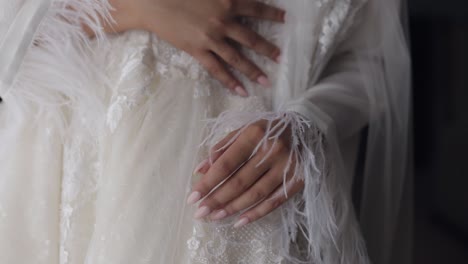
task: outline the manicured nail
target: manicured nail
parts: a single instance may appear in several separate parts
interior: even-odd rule
[[[247,91],[245,90],[246,89],[240,86],[238,86],[235,88],[235,92],[239,95],[243,97],[247,97],[248,95]]]
[[[210,215],[211,210],[208,206],[204,206],[200,208],[195,212],[194,217],[194,218],[199,219],[204,217],[208,215],[209,213]]]
[[[263,76],[258,77],[257,82],[263,86],[267,88],[271,87],[271,83],[270,82],[266,76],[262,75]]]
[[[246,217],[244,217],[242,218],[235,223],[233,227],[235,228],[239,228],[249,223],[249,219]]]
[[[192,192],[188,198],[187,199],[187,203],[188,205],[192,205],[199,201],[201,198],[201,193],[199,192]]]
[[[194,170],[193,174],[199,173],[200,170],[209,163],[209,159],[206,159],[203,161],[198,165],[196,167]]]
[[[283,23],[285,22],[286,12],[287,11],[282,11],[281,14],[281,19]]]
[[[281,55],[278,55],[275,59],[276,63],[279,63],[277,64],[281,63]]]
[[[227,216],[227,212],[224,210],[219,210],[215,212],[214,212],[213,216],[210,218],[213,220],[220,220],[226,217]]]

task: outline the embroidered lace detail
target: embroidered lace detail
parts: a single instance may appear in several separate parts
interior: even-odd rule
[[[190,55],[185,52],[179,50],[163,40],[153,35],[152,43],[153,41],[152,47],[156,60],[155,71],[158,77],[165,80],[178,79],[186,79],[195,80],[197,81],[192,83],[195,85],[194,90],[194,97],[197,98],[205,96],[210,96],[211,94],[209,87],[211,86],[220,87],[220,85],[212,79],[206,70]]]
[[[214,80],[202,65],[190,55],[185,52],[179,50],[163,40],[159,39],[157,36],[153,36],[152,43],[153,49],[156,60],[156,66],[155,71],[158,77],[164,80],[179,79],[183,79],[196,80],[196,82],[192,82],[194,94],[194,98],[213,96],[213,89],[220,90],[224,95],[231,94],[228,90],[216,80]],[[250,28],[259,33],[269,41],[273,43],[280,43],[279,39],[281,35],[281,26],[277,23],[262,23],[258,20],[250,19],[243,19],[242,23],[248,25]],[[275,74],[277,67],[269,58],[258,54],[252,50],[240,47],[242,53],[257,65],[261,66],[262,70],[269,76],[270,80],[274,82]],[[254,83],[243,74],[240,74],[237,70],[230,68],[233,73],[244,85],[246,89],[250,93],[257,88],[263,89],[258,84]],[[276,2],[272,0],[264,0],[261,2],[271,3]]]
[[[278,237],[280,234],[279,221],[273,221],[272,217],[267,218],[238,229],[233,228],[233,223],[235,219],[227,220],[221,223],[207,223],[199,222],[194,224],[193,233],[187,243],[190,258],[193,264],[220,264],[225,263],[248,264],[260,263],[265,264],[277,264],[282,263],[283,259],[277,251],[278,247]]]
[[[324,19],[322,27],[322,31],[319,38],[320,52],[322,56],[327,53],[330,49],[332,44],[340,41],[336,41],[347,33],[356,13],[360,8],[367,0],[336,0],[332,2],[332,0],[317,0],[317,5],[322,8],[325,8],[326,6],[331,4],[329,7],[330,11],[328,15]]]
[[[97,143],[91,143],[82,136],[78,136],[64,145],[64,151],[62,189],[61,219],[60,226],[61,232],[60,255],[60,263],[65,264],[71,261],[69,253],[67,249],[70,245],[74,244],[88,236],[83,235],[83,230],[76,230],[74,223],[79,222],[80,214],[92,208],[94,199],[97,189],[97,184],[100,173],[100,165],[97,161]]]
[[[140,32],[133,32],[133,33],[116,38],[108,49],[126,50],[128,51],[120,56],[114,55],[110,58],[111,62],[105,65],[109,67],[107,71],[113,75],[108,76],[109,84],[112,94],[107,110],[106,123],[108,128],[112,133],[117,128],[125,112],[130,110],[136,105],[145,100],[151,93],[152,87],[155,77],[154,73],[155,63],[155,58],[151,46],[150,33],[142,34]]]
[[[198,63],[195,59],[188,54],[184,52],[177,49],[166,42],[160,39],[153,35],[153,49],[157,60],[156,71],[162,76],[160,77],[168,79],[171,78],[187,78],[195,80],[204,79],[208,77],[207,73]]]
[[[321,54],[325,54],[329,49],[331,45],[334,41],[338,33],[342,27],[343,22],[348,16],[350,10],[351,4],[351,0],[341,0],[334,4],[331,9],[330,13],[325,19],[322,28],[322,32],[319,39],[320,49]],[[321,0],[317,2],[320,7],[331,1],[329,0]]]

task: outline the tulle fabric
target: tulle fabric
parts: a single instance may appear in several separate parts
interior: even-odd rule
[[[296,89],[296,98],[288,101],[288,109],[292,109],[315,121],[325,134],[330,146],[332,158],[341,180],[348,189],[354,188],[358,196],[355,205],[370,257],[374,263],[412,263],[412,195],[411,84],[410,60],[407,44],[407,29],[405,13],[406,1],[396,0],[373,0],[366,3],[356,16],[346,37],[333,43],[335,47],[327,65],[322,71],[310,71],[310,88],[304,93]],[[360,140],[359,136],[364,136],[362,147],[364,155],[358,159],[355,152],[351,155],[348,150],[355,148]],[[362,165],[362,170],[354,165],[358,162]],[[358,133],[364,129],[366,133]]]
[[[108,18],[108,2],[95,0],[78,1],[54,0],[34,38],[39,44],[30,47],[19,71],[11,73],[16,80],[3,94],[0,135],[6,144],[2,149],[0,164],[5,169],[0,178],[0,248],[0,262],[11,263],[325,263],[368,263],[351,203],[351,192],[359,131],[367,125],[369,129],[360,219],[373,262],[381,264],[391,263],[397,249],[391,244],[406,236],[395,237],[396,224],[401,218],[407,168],[409,92],[408,60],[396,1],[305,0],[292,2],[272,1],[288,11],[287,22],[283,29],[266,24],[252,24],[255,28],[282,47],[284,61],[278,66],[248,52],[273,78],[274,88],[270,90],[251,85],[247,87],[252,97],[243,99],[228,93],[181,53],[164,47],[157,38],[145,32],[130,32],[117,37],[103,36],[97,17]],[[185,206],[185,199],[196,176],[191,176],[194,165],[205,157],[208,146],[200,144],[209,134],[218,139],[228,132],[262,118],[281,118],[289,115],[287,123],[299,129],[293,133],[309,152],[295,150],[305,158],[299,166],[306,181],[305,191],[264,219],[241,230],[232,229],[232,218],[221,223],[199,222],[192,220],[193,208]],[[78,25],[85,20],[99,37],[90,43]],[[213,119],[216,125],[210,128],[205,126],[206,119]]]

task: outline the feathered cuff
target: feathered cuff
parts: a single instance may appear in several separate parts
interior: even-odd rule
[[[283,184],[285,192],[287,184],[296,180],[303,180],[305,188],[302,192],[290,198],[287,203],[280,207],[282,220],[281,252],[284,257],[296,263],[304,263],[327,264],[333,263],[344,264],[364,264],[368,263],[365,247],[351,209],[350,199],[344,191],[334,172],[333,161],[328,159],[327,146],[324,135],[315,123],[296,111],[274,112],[258,112],[226,111],[216,118],[208,121],[208,135],[203,142],[202,146],[211,148],[229,132],[238,130],[236,134],[226,145],[230,144],[249,126],[259,121],[264,120],[269,121],[263,138],[254,149],[252,156],[272,140],[276,142],[286,130],[290,129],[291,141],[289,160],[283,175]],[[298,260],[298,252],[297,244],[299,237],[306,238],[305,254],[301,252],[305,259]],[[286,174],[291,170],[295,171],[290,181],[286,179]],[[262,162],[271,154],[267,153]]]

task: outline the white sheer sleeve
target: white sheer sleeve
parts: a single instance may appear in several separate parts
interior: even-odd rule
[[[256,114],[248,113],[229,113],[217,118],[213,125],[211,139],[217,133],[225,131],[227,124],[242,128],[260,119],[265,119],[271,122],[276,119],[282,119],[281,127],[291,126],[293,147],[290,155],[298,161],[295,168],[295,178],[304,180],[305,186],[302,195],[294,197],[281,209],[283,229],[283,256],[291,257],[293,262],[297,262],[294,243],[302,234],[307,241],[305,263],[339,263],[343,264],[360,263],[368,263],[367,254],[351,203],[351,183],[354,171],[348,165],[356,160],[357,149],[340,143],[351,140],[356,142],[363,127],[369,124],[372,114],[370,106],[374,96],[369,87],[369,81],[374,73],[365,71],[370,68],[378,68],[378,61],[369,49],[378,38],[373,38],[373,23],[369,23],[375,17],[374,6],[366,3],[355,14],[352,10],[360,6],[360,2],[356,1],[350,6],[333,5],[331,10],[347,12],[346,18],[338,22],[337,32],[333,32],[325,57],[329,58],[328,62],[310,63],[310,74],[301,75],[298,71],[302,71],[307,65],[302,59],[306,54],[286,62],[288,75],[280,85],[281,93],[276,98],[281,104],[276,111]],[[297,32],[307,32],[307,16],[301,16],[296,25],[292,22],[291,27],[301,27]],[[309,89],[299,93],[302,77],[309,77]],[[295,89],[296,93],[292,92],[294,99],[286,102],[281,95],[291,93],[283,87]],[[275,132],[268,130],[262,142],[278,137]],[[286,54],[296,54],[297,50],[291,45]],[[303,43],[295,37],[290,43],[297,41],[297,48]],[[320,54],[316,54],[311,60],[321,60]],[[340,16],[330,12],[331,20]],[[353,22],[350,27],[341,23]],[[319,78],[314,78],[322,67]]]
[[[357,143],[363,127],[368,126],[362,179],[359,207],[359,219],[372,261],[379,264],[394,263],[411,263],[411,173],[411,166],[410,63],[406,37],[401,21],[401,1],[374,0],[367,2],[356,16],[352,28],[337,46],[316,83],[311,84],[309,89],[296,99],[288,103],[288,109],[298,112],[317,125],[324,134],[332,153],[328,161],[333,163],[337,170],[337,180],[347,183],[347,190],[350,190],[355,171],[349,164],[354,163],[357,156]],[[349,148],[349,140],[354,141],[354,146]]]
[[[335,133],[336,131],[339,140],[343,141],[352,136],[355,136],[364,126],[368,124],[369,116],[369,100],[364,81],[363,74],[355,52],[363,51],[365,47],[363,35],[367,34],[371,34],[369,25],[369,11],[364,8],[357,15],[352,28],[348,33],[346,38],[340,42],[323,71],[317,83],[310,85],[311,86],[298,100],[294,100],[288,103],[288,109],[299,113],[318,124],[322,131],[326,133],[331,130]]]
[[[369,33],[365,26],[368,13],[366,7],[355,15],[354,24],[342,40],[333,45],[332,55],[316,84],[301,94],[296,95],[297,100],[285,103],[280,109],[273,112],[255,114],[249,113],[227,113],[218,118],[212,126],[212,134],[223,131],[227,124],[233,125],[237,128],[246,126],[261,119],[272,121],[278,119],[282,120],[279,131],[283,131],[287,126],[291,127],[293,147],[290,156],[299,161],[295,168],[295,178],[304,179],[305,187],[301,195],[293,198],[282,208],[283,238],[283,256],[292,257],[292,261],[296,264],[294,244],[298,236],[304,236],[307,242],[305,259],[300,259],[306,263],[338,263],[345,264],[358,263],[362,264],[367,263],[367,255],[352,207],[349,183],[352,175],[343,170],[344,163],[349,163],[342,156],[343,151],[337,143],[359,134],[360,130],[369,122],[369,105],[368,94],[357,58],[353,52],[358,51],[363,39],[360,35]],[[273,130],[267,132],[262,142],[278,137]],[[336,140],[335,132],[340,139]],[[314,66],[311,71],[317,70]],[[209,138],[217,138],[213,135]]]
[[[6,92],[12,84],[27,51],[42,20],[46,14],[50,5],[51,0],[39,0],[37,1],[29,1],[24,3],[17,1],[10,3],[9,11],[13,13],[17,9],[17,13],[14,17],[10,14],[4,14],[0,15],[0,21],[2,25],[0,29],[0,61],[2,62],[0,65],[0,95]]]

